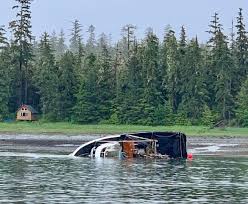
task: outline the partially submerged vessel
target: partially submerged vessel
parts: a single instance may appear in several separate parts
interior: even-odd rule
[[[90,141],[80,146],[71,154],[72,156],[83,157],[99,158],[103,157],[117,157],[122,159],[129,158],[183,158],[187,159],[186,135],[182,133],[178,132],[141,132],[137,133],[117,135],[113,135],[100,138]]]

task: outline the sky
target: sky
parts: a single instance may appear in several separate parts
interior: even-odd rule
[[[223,24],[226,34],[230,33],[232,20],[236,21],[237,14],[239,8],[243,8],[243,14],[248,28],[248,4],[247,0],[34,0],[31,7],[32,11],[32,30],[34,36],[39,37],[45,31],[51,34],[53,30],[58,33],[62,28],[69,38],[70,28],[73,20],[78,19],[83,26],[83,31],[84,38],[87,38],[86,31],[89,25],[93,24],[96,28],[96,34],[98,35],[103,32],[107,34],[111,34],[113,41],[119,40],[122,27],[127,24],[133,24],[137,26],[136,35],[141,39],[144,35],[145,31],[148,27],[152,27],[155,33],[162,39],[166,25],[170,25],[178,34],[182,25],[186,27],[187,36],[190,38],[197,36],[201,42],[205,42],[208,37],[207,30],[212,15],[217,11],[220,15],[221,23]],[[8,26],[8,22],[15,18],[15,12],[11,8],[15,4],[15,0],[0,0],[0,25],[5,25],[6,29]]]

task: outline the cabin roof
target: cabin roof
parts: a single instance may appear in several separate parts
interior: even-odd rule
[[[18,111],[22,108],[27,108],[31,113],[38,114],[38,110],[37,112],[31,105],[24,105],[20,106],[20,108],[16,111]]]

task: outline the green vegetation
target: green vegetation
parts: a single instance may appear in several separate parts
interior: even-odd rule
[[[16,122],[14,123],[0,123],[0,133],[29,133],[38,134],[45,133],[50,134],[48,133],[55,134],[66,134],[70,135],[75,134],[115,134],[136,132],[143,131],[171,131],[182,132],[190,136],[248,136],[248,128],[217,128],[211,129],[205,126],[154,126],[129,125],[81,125],[63,122],[55,123],[26,122]]]
[[[121,39],[114,43],[104,33],[96,40],[94,26],[90,26],[87,32],[88,40],[83,37],[83,28],[78,20],[73,21],[70,39],[66,40],[62,29],[58,36],[54,31],[51,36],[45,32],[38,41],[33,41],[31,21],[31,10],[32,0],[16,0],[16,4],[13,8],[16,13],[16,19],[10,22],[9,26],[13,39],[7,39],[4,27],[0,26],[0,122],[13,118],[18,107],[22,104],[32,105],[40,114],[42,121],[51,122],[73,122],[83,124],[100,124],[164,126],[174,125],[213,126],[217,124],[234,126],[248,126],[248,85],[247,81],[248,67],[248,38],[242,9],[239,9],[236,20],[233,24],[231,36],[227,36],[217,12],[212,16],[208,30],[209,38],[207,42],[199,44],[197,37],[188,40],[186,28],[182,26],[179,39],[173,29],[169,25],[165,30],[162,42],[152,30],[148,28],[144,38],[139,40],[135,37],[136,26],[130,24],[123,27]]]

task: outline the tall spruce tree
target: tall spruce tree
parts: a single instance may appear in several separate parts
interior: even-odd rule
[[[58,82],[59,87],[58,106],[58,110],[57,114],[58,116],[58,120],[62,120],[69,121],[71,120],[73,115],[72,113],[72,109],[75,105],[76,100],[75,95],[78,88],[78,80],[76,69],[77,62],[75,59],[75,57],[72,52],[68,51],[66,51],[66,53],[62,55],[60,60],[58,64],[59,66],[58,75],[59,73],[59,84]]]
[[[86,48],[85,48],[87,53],[89,54],[90,53],[95,53],[96,51],[96,44],[97,44],[95,36],[95,27],[92,25],[90,25],[87,31],[89,35],[89,36],[86,43]]]
[[[144,84],[144,99],[143,103],[144,107],[144,116],[146,119],[146,123],[151,125],[152,124],[156,124],[159,122],[163,123],[163,119],[161,122],[161,116],[156,114],[162,114],[161,110],[157,111],[163,103],[162,90],[162,72],[159,65],[159,41],[157,37],[153,32],[148,30],[148,32],[146,38],[144,50],[143,68]]]
[[[208,94],[206,84],[205,78],[206,76],[205,71],[203,68],[203,60],[202,51],[199,46],[197,38],[191,40],[187,46],[186,61],[184,68],[183,83],[183,92],[182,101],[180,105],[180,108],[191,121],[194,124],[199,124],[202,113],[206,104],[208,98]]]
[[[56,59],[61,60],[59,59],[63,56],[61,55],[64,55],[67,49],[67,47],[65,43],[66,39],[65,38],[65,34],[62,28],[61,30],[58,37],[57,44],[55,52]]]
[[[211,104],[216,110],[219,114],[219,119],[224,120],[229,120],[233,113],[233,109],[232,82],[233,68],[235,65],[228,46],[227,38],[222,31],[222,26],[219,22],[218,14],[215,12],[214,18],[212,22],[213,24],[209,27],[214,28],[209,33],[213,34],[209,42],[211,49],[210,61],[208,74],[211,74],[209,79],[209,83],[212,83],[213,88],[210,97],[214,97],[215,100]]]
[[[106,48],[107,49],[109,54],[110,54],[111,48],[111,44],[109,40],[109,38],[105,33],[101,33],[97,43],[97,47],[96,48],[98,52],[98,54],[101,54],[103,50],[104,49]]]
[[[50,40],[51,48],[52,50],[56,51],[57,49],[58,39],[57,35],[55,31],[54,30],[51,34]]]
[[[187,46],[187,40],[186,31],[184,27],[184,26],[181,27],[180,38],[178,44],[178,81],[177,85],[178,93],[177,95],[178,99],[178,104],[182,104],[181,103],[182,99],[183,96],[188,94],[186,88],[186,87],[188,83],[187,78],[188,78],[188,74],[186,71],[188,68],[188,60],[187,55],[189,50]],[[176,111],[178,112],[177,114],[181,117],[187,114],[181,109],[181,110]],[[180,105],[177,107],[182,106]]]
[[[69,41],[70,41],[70,51],[74,54],[76,62],[76,66],[75,71],[76,75],[81,72],[83,60],[84,52],[84,47],[82,39],[82,33],[81,35],[82,29],[82,27],[78,20],[75,20],[73,23],[73,27],[71,30],[71,37]],[[79,81],[80,80],[78,76],[77,77],[77,81]]]
[[[184,26],[182,26],[181,29],[180,37],[179,46],[180,52],[183,54],[185,54],[186,51],[187,41],[186,31]]]
[[[85,59],[83,70],[83,71],[80,77],[79,87],[77,93],[75,94],[76,98],[76,103],[74,107],[73,108],[73,120],[80,123],[95,123],[99,122],[100,119],[99,114],[99,101],[97,93],[98,83],[97,85],[98,79],[97,60],[96,56],[92,53],[90,53]]]
[[[114,112],[112,118],[114,115],[116,120],[115,123],[118,123],[119,121],[118,117],[119,115],[119,109],[118,109],[121,105],[122,100],[123,100],[121,88],[126,82],[127,76],[127,72],[126,63],[124,59],[124,57],[120,49],[119,43],[118,41],[115,47],[114,53],[113,68],[115,80],[115,89],[114,108]]]
[[[180,37],[178,45],[179,53],[179,58],[180,62],[178,63],[180,63],[179,68],[182,75],[182,73],[185,67],[186,61],[187,44],[187,40],[186,31],[183,25],[181,28],[181,30]]]
[[[173,30],[169,29],[166,34],[164,38],[163,47],[163,52],[165,52],[162,57],[166,58],[162,61],[167,64],[164,65],[165,71],[165,77],[164,84],[166,92],[168,103],[168,107],[171,107],[173,113],[176,113],[180,102],[180,91],[179,86],[180,80],[179,63],[179,59],[178,44],[175,36],[175,32]]]
[[[134,110],[132,111],[134,100],[130,97],[132,97],[131,93],[132,75],[131,79],[129,74],[132,68],[137,65],[132,64],[137,62],[137,60],[135,61],[137,53],[137,43],[135,39],[135,32],[136,26],[129,24],[126,25],[121,28],[122,39],[117,42],[117,47],[115,51],[115,55],[114,68],[116,77],[116,89],[115,110],[117,121],[121,123],[132,123],[133,120],[136,120],[136,117],[133,117]]]
[[[71,37],[69,41],[70,41],[70,51],[74,54],[78,55],[82,55],[83,50],[82,33],[81,35],[82,29],[82,27],[79,21],[77,20],[76,19],[73,23],[73,26],[71,30]]]
[[[115,91],[115,81],[113,65],[112,60],[108,46],[108,43],[106,35],[102,34],[98,44],[99,44],[100,54],[99,52],[98,64],[97,62],[99,76],[98,79],[98,88],[97,92],[99,100],[99,114],[101,119],[104,120],[108,120],[112,114],[113,112],[113,100]]]
[[[210,34],[210,38],[207,42],[208,47],[213,48],[215,48],[217,46],[218,42],[218,36],[219,32],[223,30],[222,25],[220,22],[219,14],[215,12],[213,16],[212,15],[212,20],[210,22],[209,29],[210,30],[206,32]]]
[[[32,58],[32,47],[31,40],[32,42],[31,21],[31,13],[30,8],[32,0],[16,0],[17,5],[13,6],[13,9],[17,9],[16,20],[10,21],[9,26],[12,31],[14,39],[13,42],[14,49],[17,54],[18,62],[17,72],[16,79],[17,101],[17,105],[24,103],[28,103],[28,92],[29,84],[31,76],[30,77],[31,71],[31,67],[30,62]]]
[[[232,20],[232,24],[230,36],[230,43],[229,47],[232,60],[233,60],[234,66],[232,68],[232,94],[235,98],[236,97],[240,89],[242,81],[241,83],[240,69],[237,54],[237,49],[235,37],[236,36],[234,30],[234,23]]]
[[[210,34],[210,38],[207,43],[207,47],[205,48],[206,56],[205,63],[206,73],[207,81],[206,79],[209,94],[209,98],[208,105],[210,109],[216,107],[216,102],[215,98],[216,94],[215,89],[215,83],[217,79],[217,72],[216,67],[214,62],[215,60],[213,55],[214,55],[213,49],[217,47],[218,42],[217,35],[218,37],[218,33],[222,26],[220,23],[219,15],[218,13],[214,13],[210,22],[209,29],[209,31],[206,31]]]
[[[56,121],[57,119],[58,103],[59,98],[58,97],[58,86],[59,82],[58,77],[58,69],[55,64],[55,59],[54,50],[52,50],[50,39],[48,34],[46,32],[42,35],[41,40],[39,46],[39,57],[36,65],[34,81],[38,90],[39,98],[40,96],[40,109],[42,113],[43,119],[52,121]]]
[[[5,31],[4,26],[0,26],[0,47],[1,51],[5,49],[8,44],[6,34],[6,29]]]
[[[236,28],[237,28],[236,47],[236,55],[238,62],[238,76],[239,78],[238,80],[241,84],[245,80],[248,73],[248,39],[247,32],[245,28],[244,20],[243,15],[241,7],[238,14]],[[241,85],[240,83],[239,86]]]
[[[119,122],[123,124],[144,124],[144,115],[143,106],[144,98],[143,100],[144,94],[144,85],[142,65],[142,61],[141,61],[143,54],[143,47],[135,42],[130,52],[130,54],[127,63],[123,64],[122,65],[118,75],[117,92],[118,92],[117,97],[117,117]]]
[[[10,51],[6,36],[5,35],[5,30],[1,25],[0,28],[0,77],[0,103],[0,121],[6,117],[8,116],[9,110],[8,106],[10,95],[10,89],[11,77],[10,72],[11,60],[9,51]]]
[[[234,98],[232,94],[232,78],[233,72],[232,68],[236,65],[235,64],[231,56],[230,51],[228,48],[227,42],[223,41],[219,48],[219,52],[223,52],[218,54],[216,49],[216,57],[218,57],[215,62],[218,69],[217,76],[217,80],[215,84],[216,98],[217,106],[218,110],[217,110],[220,114],[220,118],[226,121],[231,119],[233,115],[234,102]]]

